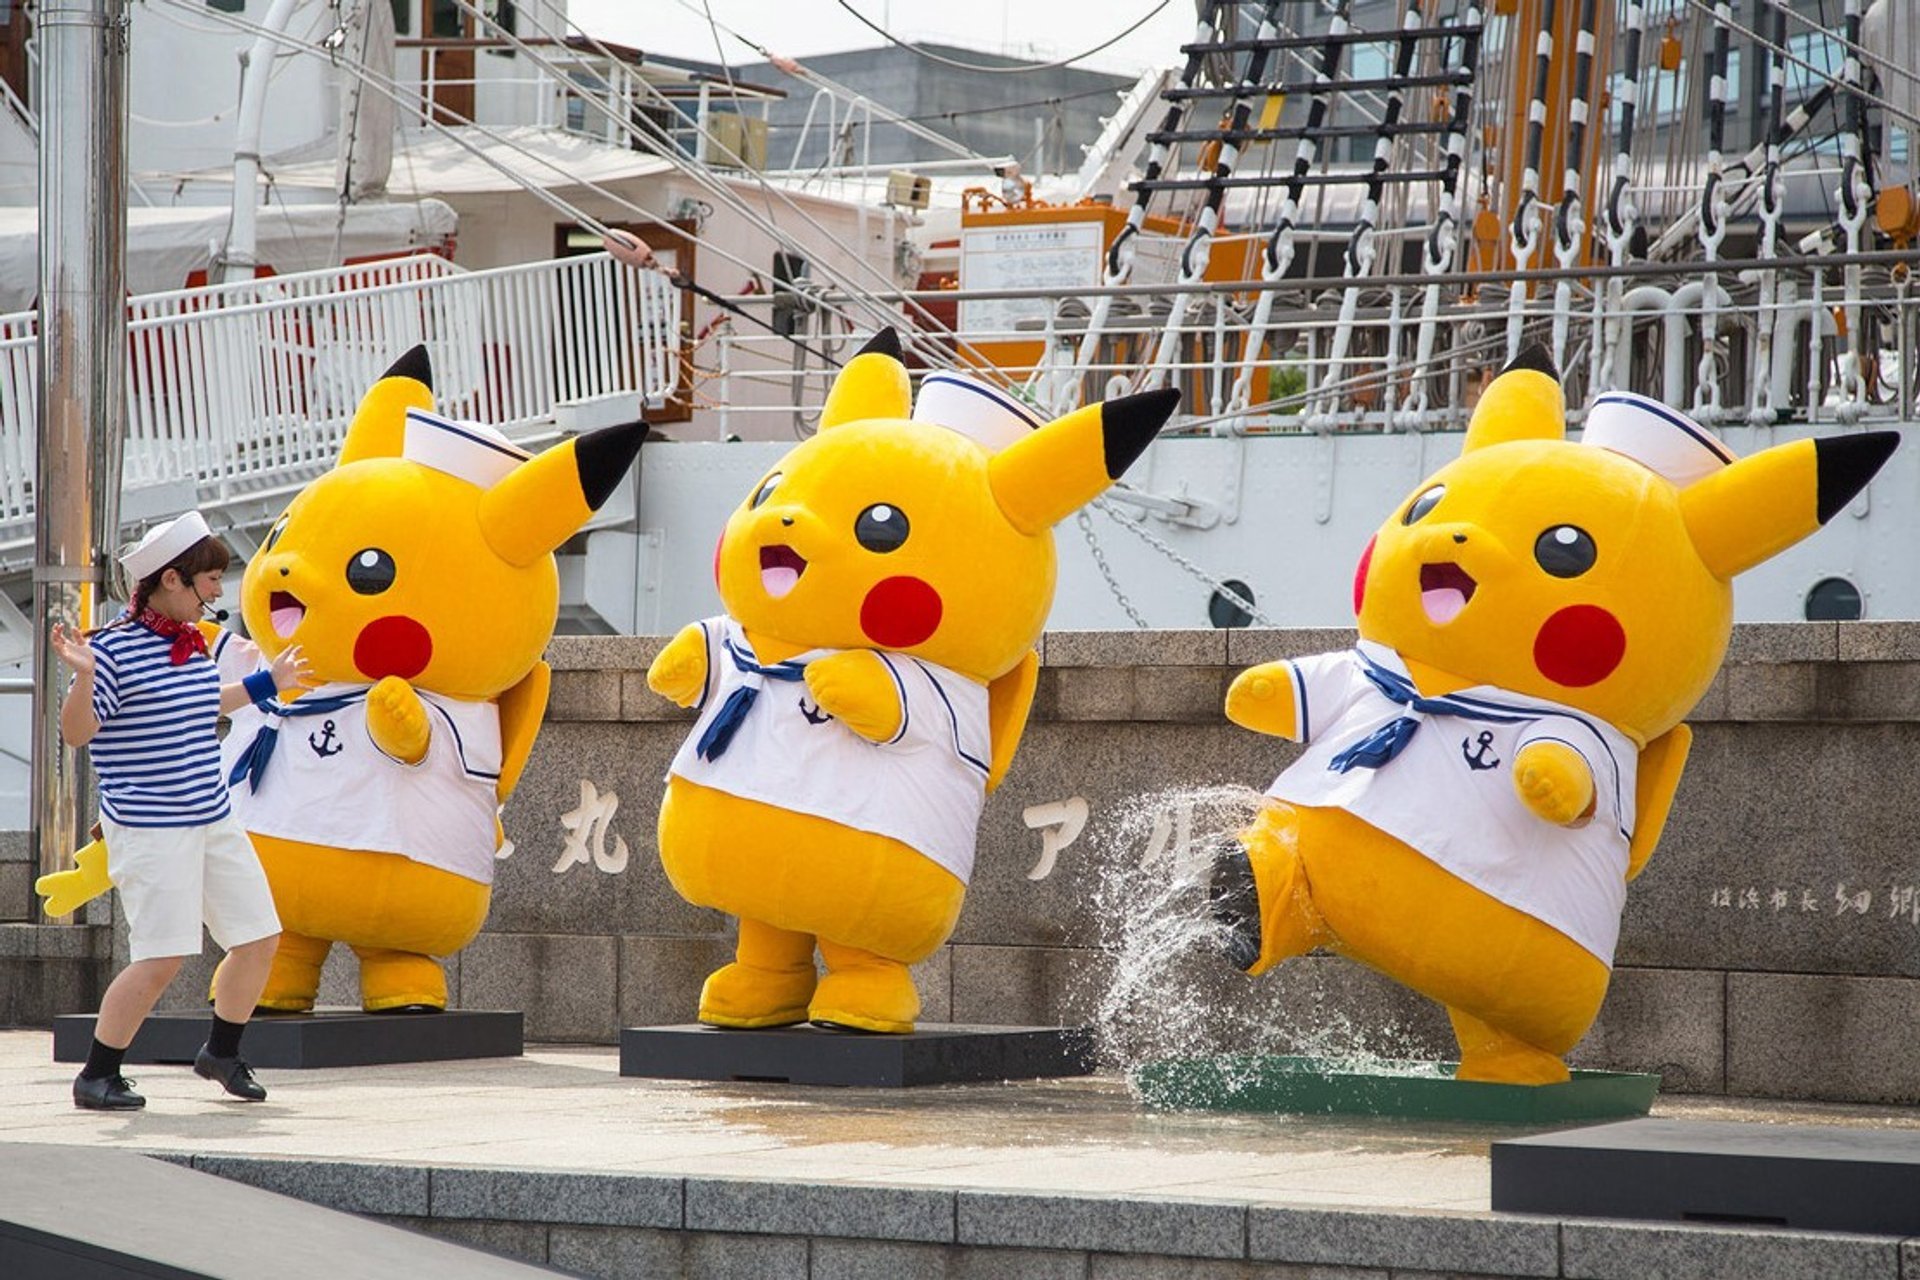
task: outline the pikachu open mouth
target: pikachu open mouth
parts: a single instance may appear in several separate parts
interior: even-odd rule
[[[1420,572],[1421,604],[1429,620],[1436,625],[1447,625],[1460,614],[1471,599],[1477,587],[1476,581],[1455,562],[1422,565]]]
[[[789,546],[779,544],[760,548],[761,576],[763,587],[771,598],[779,599],[792,592],[805,570],[808,562]]]
[[[303,602],[289,592],[275,591],[270,595],[269,606],[270,623],[277,637],[284,639],[290,637],[303,620],[306,608]]]

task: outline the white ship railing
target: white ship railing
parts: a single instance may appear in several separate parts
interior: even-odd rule
[[[1099,342],[1090,349],[1083,340],[1089,310],[1081,299],[1032,301],[1039,314],[1008,329],[965,328],[935,340],[953,350],[994,353],[1002,380],[1044,412],[1059,414],[1084,401],[1138,389],[1152,366],[1184,393],[1180,429],[1231,435],[1340,430],[1443,430],[1464,428],[1480,387],[1505,363],[1510,285],[1497,279],[1439,312],[1440,341],[1425,368],[1418,364],[1419,299],[1413,285],[1371,287],[1348,323],[1344,350],[1329,340],[1340,313],[1334,281],[1286,292],[1266,327],[1258,364],[1264,372],[1244,406],[1235,406],[1234,384],[1244,357],[1248,295],[1214,292],[1169,333],[1168,287],[1131,288],[1115,298]],[[1529,337],[1545,338],[1559,322],[1569,329],[1564,382],[1574,414],[1599,390],[1624,387],[1691,410],[1704,367],[1719,387],[1721,410],[1701,417],[1710,424],[1914,422],[1920,340],[1920,291],[1907,288],[1903,273],[1875,263],[1861,312],[1874,320],[1867,363],[1873,375],[1864,395],[1850,394],[1844,373],[1849,342],[1836,323],[1837,281],[1813,259],[1769,269],[1777,284],[1769,301],[1754,296],[1752,271],[1720,276],[1720,293],[1708,304],[1698,263],[1684,263],[1626,279],[1620,306],[1595,305],[1592,280],[1579,281],[1564,312],[1550,284],[1515,302],[1512,311]],[[836,369],[787,341],[744,326],[731,326],[695,358],[697,401],[715,406],[714,435],[758,436],[808,429]],[[810,346],[848,358],[864,336],[815,329],[799,336]],[[941,292],[944,302],[1004,300],[1007,290]],[[1760,386],[1758,349],[1763,335],[1777,354]],[[1709,320],[1716,330],[1711,350],[1702,352],[1702,335]],[[1309,404],[1330,406],[1325,416],[1302,412]],[[1018,360],[1005,344],[1026,344]],[[1175,354],[1156,367],[1161,349]]]
[[[637,417],[643,401],[665,399],[679,386],[680,291],[659,273],[633,271],[600,254],[473,272],[425,254],[363,265],[135,297],[129,301],[128,404],[124,486],[193,485],[206,506],[300,483],[332,462],[359,397],[397,357],[418,343],[429,347],[438,410],[526,437],[552,427],[556,404],[626,397]],[[37,347],[34,312],[0,315],[0,561],[32,534]]]

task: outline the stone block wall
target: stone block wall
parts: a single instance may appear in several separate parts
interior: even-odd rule
[[[1577,1065],[1662,1072],[1668,1091],[1899,1103],[1920,1102],[1920,1064],[1910,1037],[1920,1011],[1920,623],[1756,624],[1736,628],[1725,668],[1694,715],[1695,746],[1661,846],[1629,894],[1613,989],[1595,1027],[1572,1057]],[[1294,749],[1227,724],[1219,705],[1233,673],[1258,661],[1337,649],[1353,642],[1347,631],[1054,632],[1044,639],[1042,676],[1030,726],[1008,781],[987,803],[974,882],[951,942],[917,970],[926,1020],[1024,1025],[1086,1019],[1116,991],[1112,891],[1157,851],[1145,817],[1163,815],[1159,856],[1177,859],[1183,819],[1177,787],[1265,788]],[[664,773],[690,718],[648,692],[643,674],[661,639],[613,637],[557,639],[552,704],[531,765],[502,817],[508,836],[486,932],[448,967],[457,1004],[524,1010],[530,1039],[611,1043],[622,1025],[690,1021],[702,978],[731,954],[731,921],[680,900],[662,874],[653,837]],[[1131,1030],[1151,1037],[1162,992],[1178,991],[1188,1044],[1224,1049],[1257,1032],[1264,1048],[1339,1049],[1350,1041],[1384,1052],[1446,1057],[1453,1047],[1443,1013],[1427,1001],[1335,956],[1311,955],[1251,981],[1202,952],[1170,961],[1166,986],[1150,980],[1121,1012]],[[1086,805],[1085,829],[1044,866],[1043,830],[1028,826],[1028,810],[1077,799]],[[36,1021],[20,975],[40,960],[0,953],[0,992],[13,1023]],[[323,1003],[356,1000],[352,956],[329,963]],[[205,981],[210,954],[173,994]],[[0,841],[0,892],[5,890],[8,845]]]
[[[1920,1102],[1920,1062],[1905,1047],[1920,1004],[1920,768],[1920,623],[1760,624],[1737,628],[1724,671],[1692,718],[1696,744],[1661,847],[1630,893],[1614,986],[1598,1023],[1574,1056],[1577,1065],[1661,1071],[1671,1091],[1892,1102]],[[1254,662],[1346,647],[1351,631],[1247,631],[1050,633],[1033,717],[1009,780],[987,803],[974,882],[951,943],[919,970],[926,1020],[1015,1024],[1085,1018],[1105,989],[1112,939],[1099,914],[1117,868],[1147,856],[1142,801],[1178,815],[1173,787],[1266,787],[1294,749],[1228,725],[1219,709],[1231,675]],[[664,771],[690,719],[646,690],[643,675],[661,640],[621,637],[556,640],[553,704],[534,761],[504,816],[513,851],[502,861],[489,930],[460,961],[464,1000],[526,1009],[532,1037],[609,1040],[620,1025],[690,1019],[702,977],[730,953],[730,921],[679,900],[660,870],[652,838]],[[1256,981],[1194,958],[1185,980],[1217,1005],[1226,1026],[1272,1028],[1274,1045],[1327,1046],[1327,1025],[1381,1031],[1366,1042],[1398,1052],[1445,1056],[1452,1048],[1443,1013],[1424,1000],[1335,956],[1310,956]],[[1028,808],[1078,798],[1088,806],[1086,828],[1046,870]]]

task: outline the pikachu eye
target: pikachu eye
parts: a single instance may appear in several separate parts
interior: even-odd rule
[[[906,541],[909,531],[909,523],[904,513],[897,507],[883,503],[870,506],[860,513],[855,524],[855,536],[860,545],[870,551],[882,554],[896,550]]]
[[[1416,523],[1430,513],[1444,496],[1446,491],[1445,485],[1436,485],[1426,490],[1416,497],[1403,516],[1403,525],[1410,525]]]
[[[783,479],[783,473],[775,472],[767,478],[755,493],[750,501],[750,509],[759,507],[766,502]]]
[[[288,524],[290,516],[284,513],[274,524],[267,535],[262,547],[262,551],[271,551],[281,536]]]
[[[1591,536],[1575,525],[1558,525],[1543,532],[1536,541],[1534,552],[1536,560],[1548,574],[1561,578],[1578,577],[1591,569],[1597,558],[1597,548]]]
[[[367,548],[355,554],[348,563],[346,574],[348,584],[356,593],[370,595],[385,592],[393,585],[396,575],[396,564],[389,554],[378,548]]]

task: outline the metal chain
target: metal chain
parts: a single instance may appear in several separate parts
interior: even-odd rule
[[[1088,510],[1084,507],[1078,512],[1077,521],[1083,533],[1096,566],[1117,603],[1138,629],[1150,629],[1148,623],[1131,602],[1118,583],[1097,539]]]
[[[1140,525],[1119,515],[1106,499],[1099,499],[1090,505],[1097,507],[1113,521],[1157,551],[1205,585],[1264,625],[1272,628],[1279,625],[1255,605]],[[1139,626],[1147,625],[1135,614],[1116,584],[1096,541],[1087,513],[1084,508],[1080,514],[1080,520],[1099,568],[1106,577],[1110,587]]]

